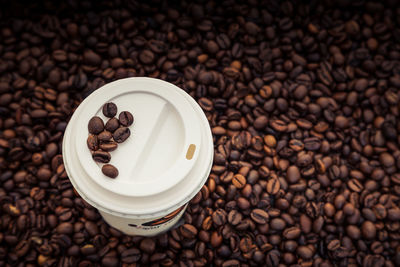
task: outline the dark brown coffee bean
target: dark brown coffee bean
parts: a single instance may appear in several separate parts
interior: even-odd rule
[[[283,232],[283,236],[287,239],[295,239],[299,237],[301,233],[301,232],[300,228],[296,227],[289,227],[291,228],[286,228]]]
[[[382,153],[379,158],[380,160],[380,161],[384,167],[391,167],[395,164],[395,160],[392,155],[391,155],[388,153]]]
[[[88,124],[89,133],[94,134],[98,134],[104,130],[104,125],[103,120],[99,117],[96,116],[91,118]]]
[[[104,129],[112,133],[117,129],[119,128],[120,124],[118,119],[116,118],[113,118],[109,119],[106,123]]]
[[[343,207],[343,212],[347,215],[353,215],[355,212],[355,208],[353,204],[351,203],[346,203]]]
[[[242,220],[242,214],[235,210],[231,210],[228,214],[228,218],[227,218],[229,223],[233,225],[235,225],[239,224]]]
[[[122,251],[121,256],[121,260],[123,263],[130,264],[135,263],[139,261],[142,255],[139,249],[135,248],[130,248]]]
[[[193,225],[189,224],[185,224],[181,226],[180,229],[181,234],[186,238],[192,239],[193,238],[197,235],[198,231],[197,230]]]
[[[222,267],[237,267],[241,266],[240,262],[238,260],[232,259],[230,260],[224,261],[222,265]]]
[[[266,224],[268,222],[269,218],[269,216],[267,212],[261,209],[254,209],[250,214],[252,220],[259,224]]]
[[[111,157],[110,153],[100,150],[98,150],[93,152],[92,157],[96,162],[104,163],[108,163],[111,159]]]
[[[110,141],[111,138],[113,137],[111,132],[107,131],[101,131],[103,132],[99,133],[97,137],[100,142],[101,144],[101,142],[105,142]]]
[[[297,254],[303,259],[307,260],[311,259],[314,253],[313,252],[308,246],[299,246],[297,249]]]
[[[26,255],[29,251],[31,246],[30,247],[30,242],[26,240],[21,240],[15,247],[15,253],[18,257],[22,257]]]
[[[254,127],[259,130],[262,130],[267,126],[268,122],[268,118],[265,116],[261,116],[257,118],[254,122]]]
[[[376,234],[376,229],[375,225],[371,222],[370,221],[366,221],[362,224],[361,228],[362,234],[366,239],[370,239],[370,240],[375,238]]]
[[[153,52],[149,50],[143,50],[139,55],[139,57],[140,61],[144,63],[145,64],[151,64],[154,60],[155,57]]]
[[[113,134],[113,138],[115,142],[120,143],[124,142],[130,135],[131,134],[129,128],[125,127],[121,127],[116,130],[115,131]]]
[[[283,219],[279,218],[275,218],[271,220],[270,224],[272,229],[277,230],[282,230],[286,227],[286,223]]]
[[[84,62],[89,65],[96,66],[98,66],[101,62],[101,57],[97,54],[91,50],[86,50],[84,54]]]
[[[117,143],[113,141],[107,141],[109,142],[104,142],[100,143],[99,148],[104,151],[109,152],[116,150],[118,146],[118,143]]]
[[[205,111],[212,111],[213,109],[213,102],[210,100],[206,98],[203,97],[199,99],[198,102],[201,108]]]
[[[67,222],[62,222],[64,223],[59,224],[56,228],[57,233],[62,234],[72,234],[73,232],[73,225],[71,223]]]
[[[321,146],[321,142],[318,138],[314,137],[312,137],[304,139],[304,145],[305,149],[312,151],[314,151],[318,150]]]
[[[342,129],[347,128],[349,125],[348,119],[346,117],[342,116],[337,116],[335,119],[335,126]]]
[[[270,179],[267,184],[267,192],[272,195],[276,195],[279,192],[280,188],[280,183],[278,179],[272,178],[274,179]]]
[[[327,246],[328,250],[333,251],[335,251],[340,248],[340,240],[335,239],[331,241],[330,241]]]
[[[116,104],[112,102],[108,102],[103,105],[102,111],[104,115],[105,116],[109,118],[113,118],[117,113],[117,108]]]
[[[354,225],[350,225],[346,227],[346,232],[348,236],[352,239],[356,240],[360,239],[361,235],[361,233],[360,228]],[[351,220],[350,218],[349,221]]]
[[[155,241],[153,239],[149,238],[144,238],[140,243],[140,249],[146,253],[151,254],[155,251],[156,245]]]
[[[280,120],[273,120],[269,122],[271,123],[270,124],[273,129],[279,132],[284,132],[286,131],[288,127],[286,123],[284,121]]]
[[[398,208],[393,208],[388,210],[388,219],[393,221],[397,221],[400,220],[400,209]]]
[[[88,137],[87,141],[87,145],[89,149],[94,151],[98,149],[99,148],[99,144],[97,135],[90,134]]]
[[[289,182],[291,183],[295,183],[299,181],[301,177],[301,175],[299,170],[297,166],[289,166],[288,170],[287,168],[287,173],[286,177]]]
[[[220,226],[225,224],[227,219],[227,215],[225,211],[226,210],[221,209],[217,209],[212,215],[212,220],[215,225]]]
[[[267,266],[278,266],[280,261],[280,255],[279,251],[275,250],[272,250],[268,252],[266,256],[266,262]]]
[[[106,164],[102,166],[102,173],[107,176],[111,178],[115,178],[117,177],[119,173],[117,168],[114,166],[110,164]]]
[[[363,186],[359,181],[355,179],[350,179],[352,180],[349,180],[347,184],[348,186],[351,190],[359,193],[360,192],[363,190]]]
[[[132,114],[130,112],[126,111],[122,111],[119,115],[119,120],[120,124],[127,127],[133,124],[134,120],[134,118]]]

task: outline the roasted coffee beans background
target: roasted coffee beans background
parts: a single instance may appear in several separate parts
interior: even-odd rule
[[[0,264],[6,266],[356,266],[400,266],[400,152],[399,148],[400,28],[400,10],[397,1],[330,0],[312,1],[122,1],[7,1],[0,9]],[[207,183],[189,204],[180,226],[166,233],[150,238],[127,236],[107,225],[96,210],[88,205],[73,189],[64,170],[61,147],[64,130],[73,111],[84,98],[99,87],[114,80],[134,76],[156,77],[174,83],[196,99],[206,114],[213,132],[215,147],[214,165]],[[106,129],[113,132],[114,126],[107,123]]]

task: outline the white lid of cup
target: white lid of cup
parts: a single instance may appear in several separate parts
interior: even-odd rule
[[[141,216],[152,214],[167,210],[171,210],[184,204],[199,191],[208,176],[211,166],[213,154],[213,149],[211,132],[205,115],[195,101],[181,89],[171,84],[158,79],[146,78],[126,78],[105,85],[94,92],[84,100],[76,110],[69,123],[64,138],[63,147],[64,163],[71,182],[84,199],[97,208],[110,213]],[[116,118],[121,111],[130,111],[134,117],[134,123],[130,126],[131,136],[124,142],[119,144],[116,150],[111,152],[111,164],[118,168],[119,174],[117,178],[112,179],[104,175],[101,171],[102,164],[96,163],[92,158],[91,153],[86,144],[88,133],[88,121],[94,116],[101,117],[105,124],[108,119],[102,113],[103,103],[114,102],[118,108]]]

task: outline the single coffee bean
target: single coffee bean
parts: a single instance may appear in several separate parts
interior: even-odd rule
[[[26,255],[29,251],[30,247],[30,242],[26,240],[21,240],[15,247],[15,252],[18,257],[22,257]]]
[[[112,133],[117,129],[119,128],[120,124],[118,119],[116,118],[113,118],[109,119],[106,123],[104,129]]]
[[[283,232],[283,236],[287,239],[295,239],[299,237],[301,233],[301,232],[300,228],[296,227],[289,227],[291,228],[286,228]]]
[[[206,217],[203,221],[201,225],[202,227],[202,229],[207,230],[209,230],[212,226],[212,218],[213,217],[209,216],[207,217]]]
[[[121,261],[126,264],[133,264],[137,262],[141,259],[142,255],[141,251],[139,249],[135,248],[128,248],[130,249],[126,249],[121,252]]]
[[[129,128],[125,127],[120,127],[122,128],[118,128],[113,134],[113,139],[116,141],[114,142],[120,143],[124,142],[130,135],[131,134]]]
[[[298,152],[302,151],[304,148],[304,143],[301,141],[296,139],[292,139],[291,141],[290,139],[289,146],[290,148],[295,151]]]
[[[343,210],[344,214],[349,215],[349,216],[354,214],[355,212],[355,208],[353,204],[351,203],[347,203],[343,206]]]
[[[369,221],[365,221],[362,225],[361,227],[362,235],[367,239],[371,240],[375,238],[376,234],[376,229],[375,224]]]
[[[269,180],[267,184],[267,192],[272,195],[276,195],[279,192],[280,188],[280,183],[278,179],[273,178]]]
[[[226,211],[222,209],[217,209],[212,215],[212,221],[213,221],[215,225],[220,226],[225,224],[226,223],[227,215]]]
[[[99,142],[100,140],[100,144],[102,142],[106,142],[110,140],[113,137],[111,132],[107,131],[102,131],[102,132],[98,134],[98,137],[97,135]]]
[[[122,111],[119,115],[119,120],[120,124],[127,127],[131,125],[134,121],[134,117],[133,116],[130,112],[126,111]]]
[[[270,121],[270,124],[273,129],[279,132],[285,132],[288,128],[287,124],[284,121],[280,120],[274,120]]]
[[[271,220],[270,224],[272,229],[277,230],[282,230],[286,227],[286,223],[283,219],[279,218],[275,218]]]
[[[267,125],[268,123],[268,119],[265,115],[261,116],[255,119],[254,123],[253,124],[255,128],[259,130],[263,130]]]
[[[180,229],[181,234],[186,238],[192,239],[193,238],[197,235],[198,231],[197,230],[193,225],[189,224],[185,224],[181,226]]]
[[[118,146],[118,145],[119,144],[114,141],[107,141],[109,142],[104,142],[100,143],[99,148],[104,151],[110,152],[116,150]]]
[[[107,102],[109,103],[104,104],[102,109],[103,115],[109,118],[113,118],[117,113],[117,108],[116,104],[112,102]]]
[[[146,253],[151,254],[154,252],[156,245],[155,241],[153,239],[149,238],[144,238],[140,243],[140,249]]]
[[[238,260],[232,259],[230,260],[224,261],[222,265],[222,267],[237,267],[241,266],[240,262]]]
[[[267,212],[261,209],[254,209],[250,214],[250,215],[253,220],[254,221],[259,224],[266,224],[268,222],[269,218],[269,216]]]
[[[397,133],[396,129],[393,124],[389,122],[384,122],[382,126],[382,131],[384,135],[387,140],[394,140],[396,139],[398,134]]]
[[[198,101],[199,104],[202,109],[206,111],[212,111],[213,109],[213,103],[210,99],[204,98],[200,98]]]
[[[96,162],[103,163],[108,163],[111,159],[111,154],[106,151],[98,150],[93,152],[92,157]]]
[[[267,135],[264,137],[264,141],[266,145],[272,148],[274,148],[275,147],[277,142],[276,143],[276,138],[272,135]]]
[[[353,179],[349,180],[347,184],[349,188],[350,189],[355,192],[359,193],[363,190],[364,186],[356,179]]]
[[[356,240],[360,239],[361,235],[361,231],[360,230],[357,226],[353,225],[348,225],[346,228],[346,232],[348,236],[352,239]]]
[[[388,167],[388,168],[393,166],[395,164],[395,160],[393,156],[388,153],[382,153],[379,158],[380,160],[380,161],[384,167]]]
[[[232,184],[237,188],[243,188],[246,184],[246,179],[243,175],[239,174],[236,174],[232,179]]]
[[[319,138],[315,137],[311,137],[304,139],[304,145],[305,149],[312,151],[317,151],[321,146],[321,142]]]
[[[117,168],[114,166],[110,164],[106,164],[102,166],[102,170],[103,174],[111,178],[115,178],[117,177],[119,173]]]
[[[235,210],[231,210],[228,214],[228,221],[230,224],[235,225],[239,224],[242,220],[242,214]]]
[[[307,260],[311,259],[314,253],[313,252],[308,246],[299,246],[297,249],[297,254],[303,259]]]
[[[287,172],[286,176],[287,180],[291,183],[295,183],[299,181],[301,177],[300,171],[299,170],[297,166],[292,166],[294,165],[288,167]]]
[[[87,145],[89,149],[94,151],[98,149],[99,147],[99,143],[97,135],[90,134],[88,137],[87,141]]]
[[[100,117],[96,116],[91,118],[88,124],[88,127],[89,133],[96,134],[98,134],[104,130],[104,123],[102,119]]]
[[[328,250],[333,251],[334,251],[338,249],[339,249],[340,245],[340,240],[336,239],[335,239],[331,241],[330,241],[327,246]]]
[[[399,221],[400,219],[400,209],[398,208],[392,208],[388,210],[388,219],[394,221]]]
[[[348,127],[349,123],[347,118],[343,116],[337,116],[335,119],[335,126],[339,128],[343,129]]]
[[[60,234],[72,234],[73,232],[73,224],[72,224],[69,222],[64,222],[60,224],[56,227],[56,232]]]
[[[269,266],[278,266],[280,261],[280,254],[278,250],[272,250],[268,252],[265,259],[266,261],[266,265]]]

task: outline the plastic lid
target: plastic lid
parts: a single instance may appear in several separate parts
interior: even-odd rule
[[[126,78],[107,84],[97,90],[85,99],[77,109],[69,122],[64,138],[63,146],[64,162],[69,177],[74,186],[84,199],[94,206],[106,212],[139,217],[172,210],[178,206],[184,204],[200,190],[210,171],[213,155],[213,148],[211,132],[205,115],[195,101],[181,89],[171,84],[158,79],[146,78]],[[100,116],[105,123],[108,119],[102,115],[102,105],[108,102],[114,102],[118,108],[118,114],[123,111],[130,111],[134,117],[134,124],[130,126],[131,136],[124,142],[120,144],[116,150],[111,152],[111,164],[118,168],[119,174],[117,178],[112,179],[104,175],[101,171],[102,164],[95,163],[86,144],[88,133],[88,121],[94,116]]]

